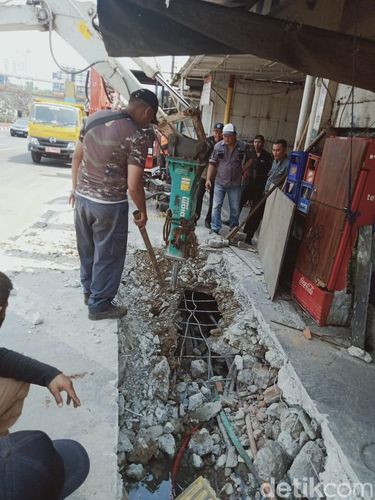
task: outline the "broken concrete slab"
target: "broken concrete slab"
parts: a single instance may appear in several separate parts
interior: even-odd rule
[[[218,401],[206,403],[202,406],[194,411],[191,415],[191,419],[192,418],[200,422],[208,422],[220,412],[222,408],[222,403],[219,399]]]
[[[277,439],[278,443],[280,444],[284,451],[288,456],[289,458],[294,459],[297,455],[300,450],[301,447],[299,443],[299,439],[297,440],[294,439],[290,431],[284,431],[281,431]]]
[[[204,463],[202,459],[199,455],[195,454],[193,454],[192,457],[192,463],[194,468],[199,470],[199,469],[203,468],[204,464]]]
[[[128,454],[128,458],[129,462],[135,463],[139,463],[145,465],[154,457],[157,455],[157,447],[156,442],[148,438],[145,438],[137,436],[137,437],[134,443],[134,447],[132,451]]]
[[[375,473],[365,467],[359,451],[366,443],[375,441],[375,430],[373,423],[375,416],[375,395],[366,381],[375,377],[375,367],[373,363],[367,364],[350,357],[346,352],[317,339],[308,342],[297,333],[275,324],[274,320],[303,327],[303,322],[294,305],[288,301],[277,299],[273,304],[269,299],[267,290],[263,280],[251,273],[248,277],[243,270],[243,261],[239,261],[230,250],[224,250],[227,269],[236,285],[239,295],[244,302],[248,301],[249,307],[259,323],[259,332],[268,348],[278,351],[283,362],[279,375],[278,384],[283,392],[283,398],[290,404],[303,406],[311,416],[319,422],[325,443],[328,443],[326,464],[327,470],[323,479],[328,483],[332,481],[349,482],[348,484],[369,483],[375,488]],[[351,425],[354,420],[356,426]]]
[[[199,393],[191,395],[189,398],[188,406],[189,412],[191,412],[195,410],[204,404],[205,400],[203,394],[199,392]]]
[[[292,483],[293,484],[302,484],[310,481],[315,485],[319,483],[319,474],[323,471],[325,458],[323,452],[316,442],[310,441],[305,444],[293,462],[291,467],[288,472],[288,476]],[[314,493],[312,494],[307,491],[303,491],[303,494],[312,500],[318,498]]]
[[[121,452],[125,452],[128,453],[133,451],[134,447],[129,438],[128,435],[123,432],[121,434],[120,432],[119,439],[118,450],[121,454]]]
[[[277,385],[274,385],[269,387],[263,392],[264,400],[268,405],[270,405],[279,401],[280,401],[282,395],[282,391],[280,389]]]
[[[207,376],[208,368],[208,367],[207,363],[203,360],[201,359],[197,359],[199,360],[193,360],[191,363],[190,370],[191,374],[194,379],[203,378]]]
[[[359,359],[361,359],[367,363],[371,363],[372,359],[371,355],[367,352],[355,346],[351,346],[348,348],[348,352],[350,355]]]
[[[235,468],[238,464],[238,457],[236,449],[233,445],[232,447],[230,447],[227,453],[225,467],[228,468]]]
[[[202,428],[199,432],[194,433],[189,443],[189,449],[194,453],[200,456],[204,456],[212,452],[214,444],[209,432],[206,428]]]
[[[265,445],[259,450],[254,462],[254,464],[258,472],[260,478],[266,481],[270,481],[272,478],[276,483],[280,481],[289,468],[290,460],[285,453],[280,444],[275,441],[267,441]]]
[[[172,458],[175,454],[176,448],[176,443],[174,438],[172,434],[164,434],[158,438],[157,443],[159,449],[164,452],[170,457]]]
[[[164,357],[156,364],[151,373],[151,377],[154,388],[154,392],[155,396],[159,398],[163,401],[167,401],[169,392],[169,386],[170,368],[167,359]]]
[[[130,464],[128,468],[126,470],[126,474],[129,478],[137,480],[137,481],[141,480],[144,475],[144,469],[142,465],[140,464]]]

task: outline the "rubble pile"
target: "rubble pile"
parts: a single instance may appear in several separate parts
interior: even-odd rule
[[[208,478],[220,498],[241,499],[261,498],[259,490],[262,482],[270,482],[274,486],[281,481],[290,485],[311,477],[319,483],[319,473],[324,470],[325,450],[318,425],[299,407],[288,407],[277,384],[280,361],[266,346],[258,332],[259,326],[231,286],[221,252],[207,253],[201,249],[198,258],[183,265],[179,275],[180,290],[173,292],[157,283],[145,252],[135,251],[129,260],[124,276],[124,284],[120,292],[122,300],[129,305],[130,314],[121,322],[119,337],[120,352],[119,411],[120,430],[119,447],[119,465],[127,480],[141,481],[147,478],[154,462],[164,460],[166,470],[184,443],[188,443],[180,465],[190,472],[190,477],[178,476],[178,484],[186,488],[199,474]],[[186,290],[195,290],[202,294],[207,293],[215,299],[221,316],[216,325],[199,328],[194,325],[188,330],[183,327],[192,314],[180,305],[186,304]],[[170,263],[159,254],[158,259],[166,280],[170,272]],[[211,318],[217,314],[209,312]]]

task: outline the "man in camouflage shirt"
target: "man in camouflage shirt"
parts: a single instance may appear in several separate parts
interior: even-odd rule
[[[72,168],[72,191],[70,201],[75,208],[75,223],[78,249],[81,265],[81,280],[86,304],[88,304],[89,318],[93,320],[123,317],[127,311],[125,306],[117,306],[112,302],[118,291],[125,259],[128,229],[128,192],[141,214],[140,220],[134,221],[140,228],[146,227],[147,215],[143,182],[143,171],[149,146],[152,145],[153,135],[150,123],[155,120],[158,107],[157,96],[149,90],[140,89],[132,93],[127,108],[119,113],[108,110],[96,112],[87,119],[73,157]]]

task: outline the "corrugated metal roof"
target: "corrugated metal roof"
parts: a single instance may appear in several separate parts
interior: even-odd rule
[[[198,56],[190,57],[183,67],[178,72],[185,77],[194,78],[202,78],[206,75],[212,73],[234,74],[242,77],[257,80],[273,81],[292,82],[302,82],[305,78],[304,73],[298,71],[276,61],[271,61],[251,55],[239,55],[219,56]]]

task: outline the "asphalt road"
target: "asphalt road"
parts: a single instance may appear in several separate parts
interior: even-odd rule
[[[19,235],[25,229],[36,221],[38,217],[48,210],[48,204],[65,192],[68,198],[70,187],[70,178],[71,170],[69,165],[57,160],[43,159],[40,165],[32,163],[30,154],[27,150],[27,138],[10,137],[9,131],[0,130],[0,242]]]

